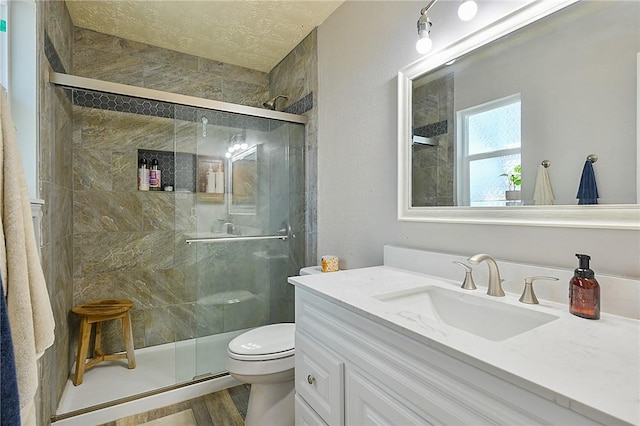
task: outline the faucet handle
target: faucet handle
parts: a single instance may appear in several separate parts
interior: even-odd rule
[[[476,286],[472,276],[472,268],[464,263],[462,262],[457,261],[453,261],[454,264],[457,264],[464,268],[466,272],[465,278],[461,288],[468,290],[475,290]]]
[[[555,277],[543,276],[534,276],[530,277],[525,277],[525,285],[523,293],[520,298],[519,301],[523,303],[530,304],[538,304],[539,302],[534,292],[533,285],[534,280],[545,280],[556,281],[559,279]]]

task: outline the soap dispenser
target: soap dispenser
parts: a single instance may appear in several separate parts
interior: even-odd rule
[[[593,270],[589,267],[590,256],[583,254],[575,254],[579,261],[579,267],[574,270],[574,275],[570,281],[569,300],[571,314],[588,319],[600,319],[600,287]]]

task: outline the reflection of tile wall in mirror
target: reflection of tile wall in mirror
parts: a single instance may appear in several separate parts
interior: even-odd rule
[[[601,159],[595,167],[601,204],[637,204],[637,180],[630,179],[618,170],[635,171],[637,167],[636,150],[637,94],[634,88],[637,84],[637,55],[640,50],[640,3],[633,1],[606,2],[578,2],[543,19],[457,59],[452,65],[440,67],[413,80],[411,122],[412,128],[421,131],[445,117],[420,110],[424,104],[438,105],[438,91],[429,91],[446,75],[456,76],[452,102],[453,114],[449,127],[456,131],[455,112],[517,93],[522,95],[522,146],[523,200],[525,204],[533,204],[533,193],[538,167],[543,160],[550,160],[553,165],[549,170],[557,205],[577,205],[576,193],[586,155],[597,153]],[[452,174],[457,165],[451,164]]]
[[[256,163],[255,158],[253,159],[245,158],[240,160],[234,161],[233,166],[232,186],[233,188],[232,200],[233,204],[246,206],[255,205],[256,201]]]

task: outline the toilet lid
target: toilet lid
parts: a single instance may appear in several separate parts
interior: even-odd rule
[[[291,355],[294,351],[294,345],[295,323],[283,323],[281,324],[274,324],[255,328],[236,337],[229,343],[228,349],[231,354],[239,355],[241,358],[250,357],[254,357],[264,359],[272,359]]]

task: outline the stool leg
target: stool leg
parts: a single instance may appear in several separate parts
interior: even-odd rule
[[[91,325],[85,317],[82,317],[80,325],[80,332],[78,344],[78,349],[76,361],[76,369],[73,384],[76,386],[82,383],[85,369],[87,353],[91,334]]]
[[[104,356],[104,354],[101,349],[101,345],[102,325],[102,321],[100,321],[96,323],[96,329],[94,343],[93,356],[96,357]]]
[[[132,326],[129,312],[126,312],[124,316],[121,319],[122,326],[128,362],[128,368],[132,369],[136,367],[136,363],[134,351],[134,347],[132,330]]]

